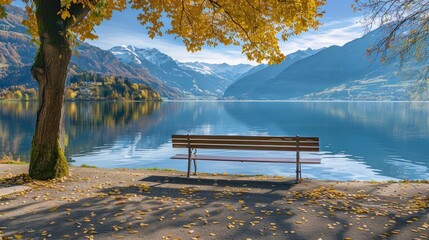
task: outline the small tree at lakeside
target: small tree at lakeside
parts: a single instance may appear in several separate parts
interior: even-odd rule
[[[121,11],[128,7],[141,11],[137,19],[148,31],[150,37],[160,36],[165,33],[173,35],[182,39],[188,51],[194,52],[201,50],[203,46],[232,45],[242,45],[242,51],[249,59],[261,62],[265,60],[271,63],[277,63],[284,59],[279,46],[279,38],[285,42],[290,36],[299,34],[311,28],[316,29],[321,24],[318,20],[322,15],[320,8],[326,0],[263,0],[172,0],[168,1],[148,0],[23,0],[26,4],[26,11],[29,17],[24,22],[39,47],[31,71],[39,86],[39,104],[35,132],[33,137],[29,173],[32,178],[39,179],[51,179],[68,175],[68,166],[60,140],[60,129],[63,119],[63,108],[65,85],[68,65],[72,54],[72,45],[75,40],[95,39],[94,27],[106,19],[110,19],[114,11]],[[10,4],[13,0],[0,0],[0,17],[6,17],[4,5]],[[165,26],[164,21],[171,21],[167,30],[162,32]]]

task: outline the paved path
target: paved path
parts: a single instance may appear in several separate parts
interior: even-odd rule
[[[12,186],[8,187],[0,186],[0,197],[2,197],[7,195],[14,194],[26,191],[33,189],[32,188],[28,186]]]
[[[27,172],[27,166],[8,164],[0,164],[0,178],[6,178],[25,173]],[[30,186],[21,185],[9,184],[1,184],[0,182],[0,197],[3,197],[7,195],[20,193],[23,192],[28,191],[32,189]]]
[[[26,171],[26,166],[12,167],[0,164],[0,184],[10,184],[14,181],[33,188],[27,192],[0,197],[0,237],[38,239],[215,239],[419,239],[429,238],[429,183],[381,183],[306,181],[295,186],[292,179],[269,178],[261,176],[236,176],[200,175],[187,180],[181,172],[105,169],[71,168],[71,176],[65,180],[46,182],[29,181],[25,176],[19,174]]]

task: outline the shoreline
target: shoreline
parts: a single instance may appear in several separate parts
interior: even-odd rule
[[[429,236],[429,184],[425,182],[348,182],[305,179],[303,183],[294,184],[294,179],[264,176],[221,175],[201,174],[187,180],[183,172],[174,171],[89,168],[81,167],[70,167],[71,176],[65,179],[45,182],[31,181],[22,176],[15,176],[26,172],[28,166],[22,165],[0,165],[0,187],[21,185],[30,186],[30,190],[6,196],[0,198],[0,232],[2,237],[40,239],[48,237],[52,239],[196,239],[370,239],[378,238],[399,239],[423,239]]]
[[[117,100],[95,99],[64,99],[64,102],[132,102],[130,103],[137,102],[135,103],[144,102],[239,102],[247,102],[270,103],[304,103],[308,102],[327,103],[429,103],[429,100],[352,100],[330,99],[301,99],[268,100],[248,99],[250,100],[230,99],[171,99],[149,100]],[[0,102],[38,102],[37,99],[24,100],[20,99],[1,99],[0,97]]]
[[[379,180],[375,179],[363,180],[357,180],[325,179],[311,178],[307,177],[303,177],[303,180],[309,181],[332,182],[350,182],[373,183],[380,183],[378,184],[387,183],[429,183],[429,179],[395,179]],[[148,171],[173,172],[178,173],[184,176],[186,175],[186,171],[179,170],[172,168],[160,168],[156,167],[138,168],[105,168],[87,164],[75,165],[70,164],[71,162],[69,161],[69,168],[86,168],[106,170],[133,171]],[[295,179],[294,176],[280,175],[258,174],[226,173],[228,172],[198,172],[198,176],[202,176],[207,177],[207,176],[240,177],[254,177],[272,179]],[[0,165],[28,165],[29,163],[25,161],[2,162],[0,158]],[[191,177],[192,180],[192,174]]]

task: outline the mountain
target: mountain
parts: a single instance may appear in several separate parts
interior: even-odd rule
[[[253,74],[262,70],[270,66],[271,65],[265,64],[260,64],[258,65],[251,68],[251,69],[244,73],[239,76],[237,80],[241,79]]]
[[[6,6],[6,10],[8,15],[6,19],[0,19],[0,87],[7,87],[13,85],[24,85],[33,87],[37,85],[31,77],[30,69],[34,59],[37,50],[36,46],[30,43],[31,37],[26,33],[24,28],[21,23],[26,16],[25,12],[20,8],[12,6]],[[77,54],[72,57],[69,67],[69,76],[78,73],[90,71],[104,75],[111,75],[125,77],[129,78],[131,81],[148,85],[157,91],[161,96],[169,98],[178,98],[182,97],[181,91],[169,86],[155,78],[146,70],[142,68],[137,69],[124,64],[108,51],[103,50],[85,43],[80,43],[75,49]]]
[[[36,46],[30,43],[31,37],[26,34],[26,30],[22,23],[23,19],[26,17],[26,13],[21,8],[10,6],[6,6],[7,18],[0,19],[0,79],[5,78],[9,73],[13,73],[12,77],[16,78],[18,76],[26,75],[28,71],[20,68],[31,65],[32,64],[36,50]],[[20,79],[14,79],[22,82],[26,82],[24,80]],[[2,85],[2,81],[0,81],[0,86]]]
[[[416,74],[422,66],[414,62],[406,63],[401,69],[399,59],[395,59],[384,64],[380,63],[379,58],[370,58],[367,54],[367,49],[379,39],[384,32],[384,28],[379,28],[342,46],[332,46],[307,57],[294,61],[285,68],[281,69],[275,69],[271,66],[237,81],[226,90],[224,97],[240,99],[313,99],[366,100],[409,100],[411,94],[406,90],[416,82],[404,75],[412,75]]]
[[[192,62],[178,63],[182,68],[187,69],[193,70],[207,75],[216,75],[221,78],[223,78],[231,83],[240,78],[244,74],[253,68],[253,66],[248,64],[229,65],[225,63],[219,64],[213,64],[201,62]]]
[[[123,46],[115,47],[108,51],[80,42],[75,49],[77,54],[73,55],[69,67],[69,77],[79,73],[92,72],[107,75],[126,77],[134,82],[143,83],[153,88],[164,97],[176,99],[181,98],[218,98],[222,96],[226,88],[243,73],[248,71],[253,66],[244,64],[239,65],[195,63],[181,63],[155,49],[142,49],[131,46]],[[6,87],[14,85],[24,85],[28,87],[34,87],[38,84],[32,79],[30,69],[37,50],[37,46],[30,44],[31,38],[21,23],[26,16],[25,12],[20,8],[8,5],[6,9],[8,15],[7,19],[0,19],[0,87]]]
[[[269,80],[277,76],[281,72],[283,71],[294,63],[315,54],[323,49],[314,50],[310,48],[306,50],[302,51],[302,50],[289,54],[284,61],[279,64],[275,64],[270,66],[266,65],[260,65],[253,68],[248,73],[244,73],[236,82],[229,86],[224,95],[225,97],[229,97],[233,96],[240,99],[246,99],[249,93],[255,88],[260,85],[264,84]]]
[[[81,71],[93,71],[107,75],[112,75],[126,77],[130,79],[132,82],[143,83],[155,89],[161,96],[171,98],[179,98],[182,96],[182,92],[160,81],[150,74],[146,69],[138,68],[134,68],[124,64],[108,51],[103,50],[85,43],[82,43],[77,49],[77,55],[73,55],[70,66],[74,66]]]
[[[7,31],[23,33],[26,33],[27,29],[22,25],[22,21],[26,16],[25,11],[20,8],[12,6],[6,5],[5,7],[7,15],[7,17],[5,18],[0,19],[0,30]]]
[[[222,96],[224,91],[235,79],[238,75],[247,71],[252,66],[243,64],[233,66],[225,64],[189,63],[182,63],[175,60],[156,49],[152,48],[140,48],[130,45],[112,47],[109,51],[117,57],[122,62],[137,69],[142,68],[147,69],[151,74],[170,86],[177,88],[184,92],[188,98],[204,98],[208,97],[217,98]]]

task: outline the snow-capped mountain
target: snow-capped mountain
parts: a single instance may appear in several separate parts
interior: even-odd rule
[[[167,55],[154,48],[139,48],[129,45],[121,45],[108,50],[113,54],[122,62],[136,68],[145,68],[154,76],[165,83],[182,91],[189,97],[218,97],[222,96],[225,89],[234,81],[236,76],[243,73],[252,67],[249,65],[241,65],[231,66],[227,64],[185,63],[178,62]]]
[[[192,62],[178,63],[182,68],[196,71],[206,75],[216,75],[227,80],[231,80],[231,83],[239,78],[244,74],[253,68],[253,66],[248,64],[229,65],[225,63],[219,64],[213,64],[201,62]]]
[[[131,45],[123,45],[121,46],[113,47],[109,51],[115,55],[118,59],[127,64],[138,66],[142,65],[146,61],[147,61],[156,66],[160,66],[174,60],[167,55],[162,53],[156,49],[152,48],[137,48]]]
[[[25,10],[12,5],[6,6],[7,18],[0,19],[0,88],[6,88],[12,86],[22,85],[28,87],[36,87],[37,83],[32,79],[30,70],[37,50],[37,46],[31,43],[31,36],[27,33],[26,28],[22,24],[23,19],[27,17]],[[79,54],[73,55],[69,65],[68,74],[69,77],[75,74],[80,73],[92,72],[98,74],[108,76],[117,76],[126,77],[133,82],[145,84],[151,87],[164,97],[174,99],[183,97],[181,92],[176,89],[171,87],[155,78],[146,70],[142,68],[134,68],[121,62],[111,53],[86,43],[80,43],[74,50]]]

